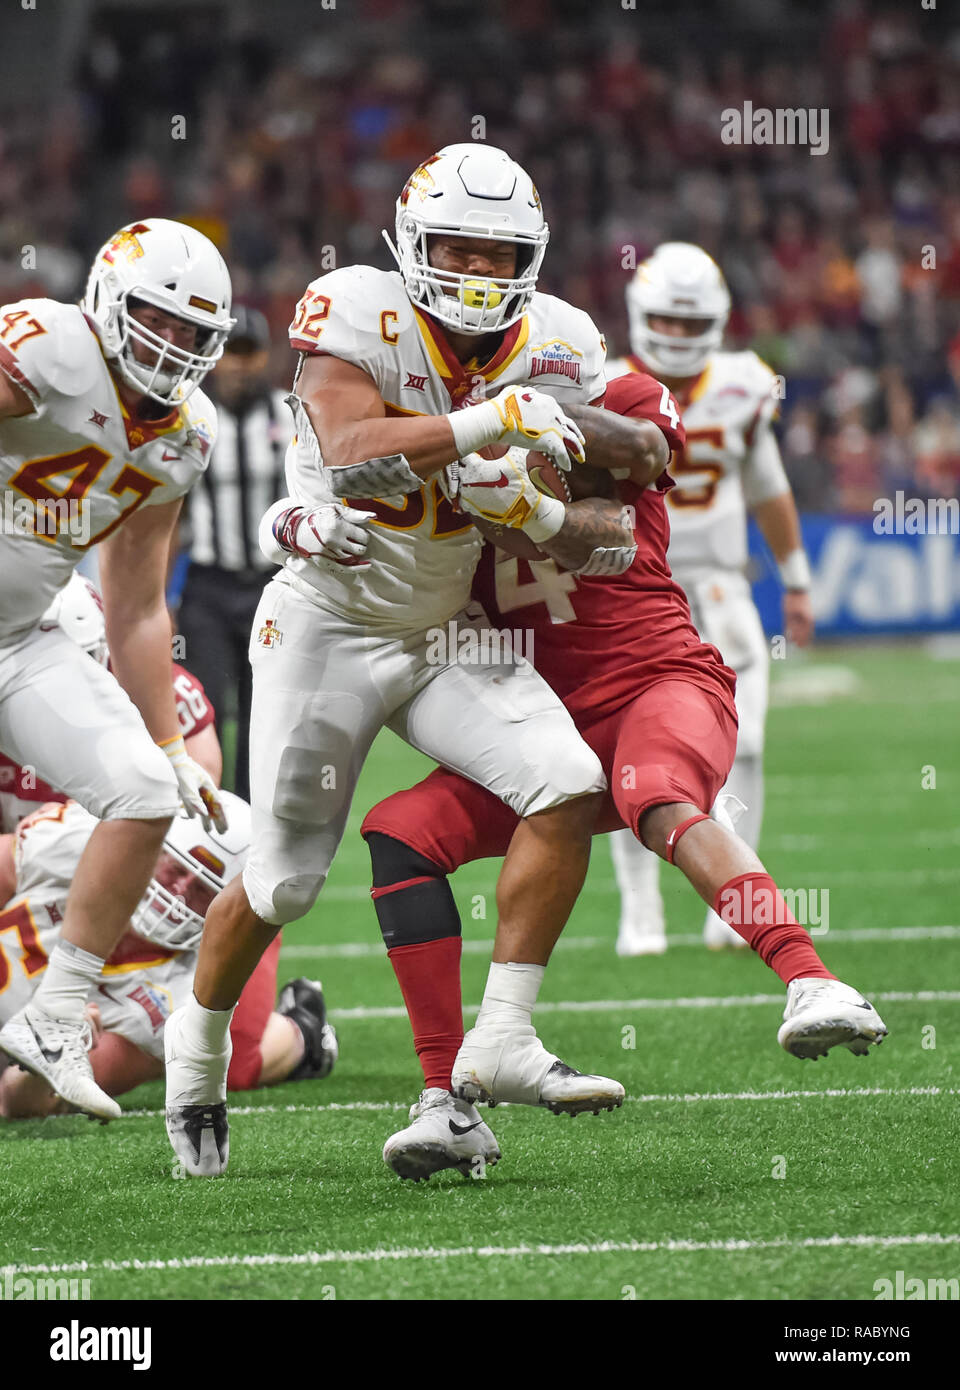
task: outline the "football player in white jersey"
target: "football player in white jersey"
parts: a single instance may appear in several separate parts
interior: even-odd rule
[[[753,351],[722,351],[723,334],[730,310],[730,295],[720,268],[704,250],[688,243],[664,243],[638,268],[626,291],[632,354],[607,364],[608,379],[633,371],[648,371],[670,387],[679,403],[687,438],[683,457],[674,457],[669,468],[677,486],[667,495],[671,534],[668,557],[673,575],[688,595],[693,619],[704,640],[713,644],[737,675],[736,703],[739,717],[737,756],[725,790],[745,806],[736,831],[755,850],[759,842],[763,805],[762,761],[768,690],[768,648],[746,575],[748,512],[754,516],[777,562],[784,589],[783,610],[785,634],[790,641],[805,647],[813,633],[809,564],[803,548],[797,511],[772,427],[779,403],[778,379]],[[617,949],[620,955],[656,954],[666,950],[663,902],[659,891],[659,860],[627,831],[610,836],[621,899],[621,913]],[[745,947],[744,939],[710,910],[703,929],[706,945]]]
[[[210,907],[192,998],[166,1029],[168,1135],[189,1172],[213,1176],[227,1167],[228,1133],[224,1101],[231,1011],[250,972],[278,927],[310,910],[343,834],[358,773],[375,736],[383,726],[502,797],[522,816],[499,879],[497,940],[483,1007],[459,1061],[491,1098],[563,1108],[612,1108],[624,1098],[619,1082],[573,1071],[542,1046],[529,1020],[546,962],[582,884],[603,773],[558,699],[528,664],[506,653],[480,665],[437,656],[436,632],[478,632],[485,620],[469,594],[482,540],[468,517],[450,502],[514,528],[546,552],[565,551],[569,568],[630,565],[636,548],[615,502],[582,514],[535,490],[522,463],[475,456],[486,445],[536,447],[562,468],[583,455],[583,436],[569,413],[583,411],[590,461],[603,465],[605,439],[623,425],[647,483],[667,462],[665,436],[647,421],[609,421],[588,406],[604,395],[603,341],[588,315],[535,289],[548,231],[531,177],[501,150],[470,143],[447,147],[418,167],[399,196],[396,221],[398,272],[356,265],[313,281],[299,302],[289,335],[301,358],[291,402],[298,430],[286,467],[292,496],[269,511],[261,532],[266,547],[286,551],[284,571],[265,590],[250,639],[254,689],[251,728],[252,853],[243,874]],[[450,1117],[486,1131],[472,1106],[458,1112],[450,1095]],[[196,1143],[196,1116],[203,1114],[205,1130]],[[580,556],[568,563],[573,539]]]
[[[214,783],[187,755],[179,730],[170,678],[170,629],[164,594],[167,553],[183,496],[201,475],[215,435],[215,413],[197,387],[219,356],[232,323],[230,278],[216,247],[192,228],[162,218],[123,227],[96,255],[81,306],[34,298],[0,307],[0,750],[71,796],[100,820],[78,865],[66,907],[62,933],[35,997],[0,1030],[0,1049],[39,1075],[67,1102],[102,1118],[119,1116],[119,1107],[94,1083],[87,1055],[86,998],[145,888],[171,817],[179,808],[223,825],[223,815]],[[97,545],[113,674],[89,660],[58,625],[43,631],[41,616],[93,545]]]
[[[88,1012],[96,1038],[90,1059],[96,1081],[112,1097],[162,1075],[162,1031],[171,1011],[186,998],[192,982],[204,913],[218,890],[241,869],[249,848],[249,806],[230,792],[220,792],[231,823],[223,833],[177,816],[172,822],[146,892],[99,979]],[[57,939],[70,883],[97,821],[76,802],[46,804],[22,820],[13,834],[0,835],[0,1023],[16,1012],[35,993]],[[243,1039],[249,1031],[253,1048],[252,1065],[231,1069],[230,1088],[241,1089],[330,1074],[339,1050],[335,1033],[326,1020],[322,993],[313,982],[297,981],[285,987],[276,1010],[275,964],[262,984],[270,989],[268,1000],[246,999],[237,1016]],[[49,1114],[65,1108],[44,1080],[11,1066],[4,1071],[0,1057],[0,1116],[7,1119]]]

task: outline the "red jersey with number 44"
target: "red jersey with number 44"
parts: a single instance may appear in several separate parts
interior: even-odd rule
[[[66,795],[35,776],[29,768],[22,767],[0,752],[0,833],[11,833],[21,819],[48,802],[65,803],[68,799]],[[179,664],[172,662],[172,678],[179,726],[184,738],[188,739],[214,723],[214,711],[199,680]]]
[[[496,627],[520,631],[519,646],[562,699],[578,724],[585,725],[626,705],[651,684],[668,679],[690,679],[726,698],[734,692],[736,679],[715,648],[702,642],[692,622],[684,591],[673,581],[666,555],[670,535],[664,497],[673,484],[666,473],[645,489],[626,479],[616,483],[620,499],[634,510],[637,555],[629,571],[617,577],[582,577],[559,568],[553,560],[525,562],[486,545],[475,578],[474,595]],[[604,403],[606,410],[655,421],[673,450],[683,449],[684,437],[676,402],[664,386],[648,375],[634,374],[609,382]]]

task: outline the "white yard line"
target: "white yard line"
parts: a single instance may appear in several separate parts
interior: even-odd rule
[[[702,996],[659,998],[609,999],[586,1001],[571,1000],[537,1003],[536,1015],[559,1013],[626,1012],[646,1010],[696,1009],[783,1005],[785,995],[780,993],[731,996]],[[921,1003],[960,1003],[960,991],[893,991],[868,993],[874,1002]],[[330,1016],[337,1021],[363,1021],[373,1019],[406,1019],[404,1006],[361,1006],[354,1008],[330,1010]],[[476,1014],[480,1005],[464,1005],[464,1013]]]
[[[936,925],[932,926],[903,926],[884,928],[839,929],[825,934],[829,942],[872,942],[892,940],[960,940],[960,925]],[[318,959],[385,958],[385,949],[381,941],[372,940],[364,942],[318,944],[312,943],[283,945],[280,954],[282,959]],[[603,948],[613,952],[614,936],[560,937],[555,950],[562,952]],[[681,934],[668,936],[668,947],[703,947],[702,934]],[[493,943],[488,940],[463,940],[463,953],[467,955],[488,955]]]
[[[796,1250],[852,1247],[885,1248],[904,1246],[955,1246],[960,1244],[960,1234],[919,1233],[902,1235],[836,1235],[799,1239],[780,1237],[764,1240],[739,1239],[704,1241],[681,1239],[658,1241],[607,1241],[588,1243],[488,1246],[375,1248],[368,1250],[332,1250],[285,1254],[255,1254],[212,1256],[187,1256],[173,1259],[85,1261],[59,1264],[9,1265],[0,1267],[0,1276],[79,1274],[96,1272],[161,1271],[247,1267],[312,1266],[410,1260],[440,1260],[465,1257],[498,1258],[551,1257],[600,1254],[647,1254],[734,1253],[789,1249]]]
[[[673,1103],[694,1104],[708,1102],[753,1101],[786,1101],[800,1099],[827,1098],[852,1099],[886,1097],[951,1097],[960,1095],[960,1089],[929,1086],[893,1088],[839,1088],[816,1090],[783,1090],[697,1093],[651,1093],[625,1097],[625,1104]],[[284,1114],[315,1114],[329,1112],[378,1112],[407,1110],[411,1102],[360,1101],[311,1105],[300,1104],[229,1107],[230,1117]],[[161,1108],[124,1111],[124,1119],[161,1118],[165,1112]],[[504,1107],[511,1108],[509,1103],[503,1103]]]

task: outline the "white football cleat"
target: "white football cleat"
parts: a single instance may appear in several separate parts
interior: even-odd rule
[[[81,1022],[53,1018],[37,1005],[28,1002],[0,1031],[0,1048],[24,1069],[44,1079],[59,1096],[70,1105],[105,1122],[122,1116],[121,1107],[98,1086],[94,1079],[88,1052],[92,1045],[92,1030],[87,1017]]]
[[[228,1068],[232,1052],[230,1033],[226,1034],[226,1046],[221,1054],[186,1049],[180,1032],[185,1009],[181,1008],[171,1013],[164,1028],[164,1045],[166,1076],[165,1124],[169,1140],[178,1158],[190,1176],[218,1176],[225,1172],[229,1158],[229,1127],[225,1100]]]
[[[388,1139],[383,1150],[383,1160],[401,1179],[426,1180],[435,1172],[453,1168],[465,1175],[482,1174],[485,1166],[493,1166],[500,1160],[501,1154],[494,1135],[473,1106],[442,1089],[430,1088],[422,1092],[419,1101],[411,1107],[409,1114],[411,1124]]]
[[[748,943],[733,927],[729,925],[714,911],[709,909],[704,923],[703,936],[704,944],[710,949],[717,950],[731,947],[737,949],[749,949]]]
[[[667,938],[662,924],[637,924],[621,919],[616,944],[616,954],[621,957],[637,957],[647,955],[663,955],[667,949]]]
[[[455,1060],[452,1073],[453,1094],[471,1103],[482,1101],[493,1106],[503,1102],[545,1106],[554,1113],[575,1115],[588,1110],[598,1114],[601,1109],[614,1109],[622,1104],[625,1092],[620,1082],[596,1075],[579,1073],[544,1048],[532,1025],[514,1026],[507,1030],[488,1025],[482,1028],[476,1027],[467,1033]]]
[[[866,1055],[871,1044],[879,1044],[887,1034],[888,1030],[874,1007],[859,992],[837,980],[805,977],[793,980],[789,986],[783,1024],[778,1032],[778,1042],[791,1054],[803,1059],[815,1059],[827,1053],[834,1046],[843,1045],[857,1055]]]

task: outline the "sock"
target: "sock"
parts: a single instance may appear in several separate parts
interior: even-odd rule
[[[391,948],[388,954],[401,990],[413,1032],[415,1048],[423,1071],[426,1089],[434,1087],[450,1090],[452,1066],[463,1039],[463,1023],[460,974],[461,939],[457,936]]]
[[[223,1010],[211,1010],[201,1005],[191,991],[186,1003],[181,1028],[181,1037],[189,1047],[216,1055],[222,1054],[229,1036],[230,1026],[236,1006]]]
[[[742,874],[730,880],[719,889],[714,901],[714,909],[725,923],[736,930],[786,985],[798,977],[836,978],[821,961],[806,930],[797,923],[771,876],[765,873]]]
[[[629,829],[612,832],[608,837],[621,900],[620,930],[640,929],[652,935],[662,934],[665,929],[664,907],[659,885],[660,861],[657,855],[643,845]]]
[[[53,1018],[82,1022],[85,1016],[84,1012],[92,986],[99,978],[106,960],[62,939],[55,944],[42,979],[32,1002]]]
[[[476,1026],[495,1025],[499,1027],[530,1027],[532,1012],[545,974],[545,966],[516,963],[492,963]]]

